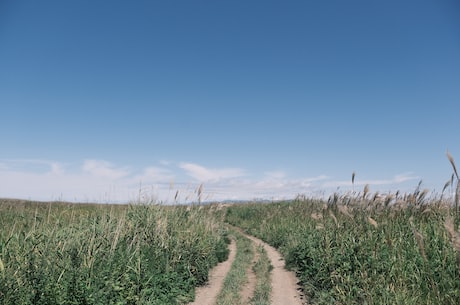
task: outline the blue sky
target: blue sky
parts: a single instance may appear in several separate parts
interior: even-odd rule
[[[455,0],[358,1],[12,1],[0,1],[0,196],[42,200],[96,201],[101,202],[134,200],[140,195],[170,202],[177,192],[180,202],[196,201],[196,188],[203,183],[203,199],[211,200],[264,198],[268,199],[291,198],[297,195],[324,196],[338,189],[342,192],[351,190],[351,175],[355,170],[357,190],[369,183],[371,191],[412,191],[421,179],[425,188],[439,192],[453,172],[445,154],[447,149],[460,161],[460,6]]]

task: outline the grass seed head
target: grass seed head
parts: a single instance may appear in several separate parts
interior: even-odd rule
[[[341,213],[350,218],[353,219],[354,217],[349,211],[347,206],[343,205],[338,205],[338,209]]]
[[[363,199],[366,199],[366,197],[369,192],[369,186],[367,183],[364,187],[363,192]]]
[[[459,177],[456,167],[455,162],[452,156],[448,150],[447,153],[447,157],[449,160],[453,168],[455,174],[457,178],[457,180],[460,180]]]
[[[311,218],[315,220],[319,220],[323,218],[322,214],[318,213],[314,212],[316,213],[312,213],[311,216]]]
[[[449,179],[445,184],[442,190],[442,193],[444,193],[446,189],[450,186],[452,182],[451,182],[453,179]],[[452,177],[453,178],[453,174]]]
[[[338,229],[340,227],[338,221],[336,217],[331,210],[329,210],[329,214],[330,216],[334,221]]]
[[[460,253],[460,233],[456,231],[455,227],[454,220],[450,215],[449,217],[447,217],[445,221],[444,226],[447,232],[455,250],[459,253]]]
[[[377,221],[370,217],[367,218],[367,219],[370,224],[376,228],[378,228],[378,224]]]

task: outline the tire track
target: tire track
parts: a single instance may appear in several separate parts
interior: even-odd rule
[[[235,258],[236,252],[236,243],[233,238],[229,246],[229,255],[227,260],[220,263],[210,271],[208,283],[206,286],[198,287],[195,293],[195,301],[187,305],[214,305],[217,297],[222,288],[224,280],[232,265]]]
[[[232,227],[237,230],[245,237],[252,241],[255,247],[259,245],[263,246],[271,262],[273,269],[271,272],[271,305],[305,305],[304,297],[298,284],[298,280],[294,273],[285,269],[285,263],[280,253],[273,247],[261,240],[245,233],[240,228]],[[232,239],[229,248],[230,253],[228,259],[224,262],[220,263],[210,271],[208,285],[196,288],[195,301],[187,305],[214,305],[223,285],[225,278],[230,270],[236,255],[236,241]],[[246,301],[251,297],[247,293],[253,293],[254,287],[246,287],[240,292]],[[247,283],[252,286],[251,281]],[[248,270],[250,273],[252,270]]]
[[[294,273],[286,270],[284,260],[281,255],[276,249],[259,239],[243,232],[240,232],[255,243],[264,247],[273,267],[272,274],[272,282],[271,305],[303,305],[305,304],[303,295],[299,286],[298,285],[298,280]]]

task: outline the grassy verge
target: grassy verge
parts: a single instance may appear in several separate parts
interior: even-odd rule
[[[2,226],[0,233],[0,304],[16,304],[21,305],[40,304],[182,304],[193,299],[194,287],[206,282],[210,268],[227,258],[226,232],[213,207],[173,207],[150,205],[131,205],[127,206],[105,205],[83,205],[34,203],[2,200],[0,204],[0,222]]]
[[[271,281],[271,271],[273,268],[269,259],[267,253],[263,247],[261,246],[256,248],[259,253],[259,258],[253,267],[253,270],[256,275],[257,282],[253,297],[251,298],[250,305],[270,305]]]
[[[252,242],[238,232],[233,230],[231,234],[235,236],[237,245],[237,252],[233,263],[230,270],[225,279],[222,289],[217,298],[216,305],[234,305],[243,304],[241,299],[240,292],[242,286],[247,280],[247,276],[246,271],[250,265],[254,254],[252,244]]]
[[[386,206],[371,200],[364,202],[351,201],[347,198],[336,198],[329,202],[307,199],[281,203],[267,204],[248,204],[229,207],[226,219],[229,223],[237,226],[279,248],[286,260],[287,266],[296,271],[312,304],[460,304],[460,267],[456,260],[457,255],[452,242],[452,235],[458,234],[458,225],[454,229],[446,230],[446,220],[452,218],[453,210],[428,201],[413,202],[414,196],[406,196],[400,205]],[[458,224],[458,219],[450,222]]]

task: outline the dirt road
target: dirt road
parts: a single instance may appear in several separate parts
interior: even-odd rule
[[[279,252],[274,248],[259,239],[241,232],[245,236],[251,240],[256,245],[262,245],[265,249],[273,267],[271,278],[271,305],[302,305],[306,304],[302,294],[300,288],[297,284],[298,280],[293,272],[290,272],[285,269],[285,264]],[[217,297],[221,289],[226,275],[230,269],[236,254],[236,244],[233,240],[229,247],[230,252],[228,260],[220,264],[211,271],[210,276],[209,284],[203,287],[197,288],[195,301],[188,305],[214,305]],[[248,299],[246,286],[241,293],[246,301]],[[248,285],[253,285],[253,279],[249,279]],[[248,269],[248,277],[251,278],[250,272]],[[249,288],[249,291],[254,290]]]
[[[214,305],[217,297],[223,285],[224,280],[226,276],[230,269],[235,257],[236,253],[236,243],[233,239],[228,247],[230,251],[229,256],[227,260],[219,264],[210,271],[209,277],[209,281],[208,285],[197,288],[195,295],[195,300],[193,303],[189,303],[189,305]]]
[[[273,267],[272,274],[272,284],[271,305],[303,305],[303,296],[300,292],[300,288],[297,284],[298,280],[294,273],[286,270],[284,261],[281,255],[277,250],[261,240],[246,234],[244,235],[258,245],[262,245],[266,251]]]

